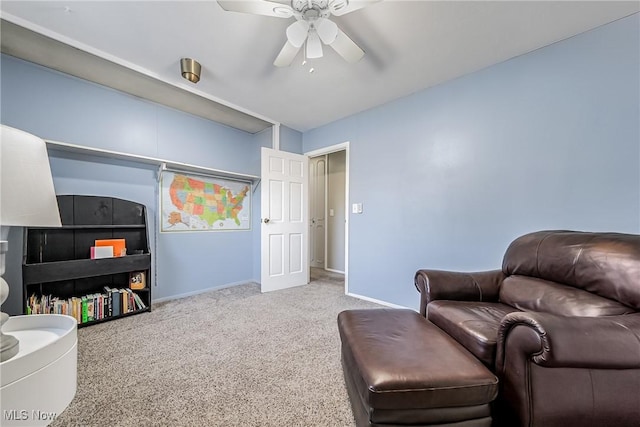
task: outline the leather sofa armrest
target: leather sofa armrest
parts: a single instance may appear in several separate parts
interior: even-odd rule
[[[499,374],[504,372],[507,359],[511,357],[526,358],[539,366],[554,367],[601,369],[640,369],[640,313],[627,315],[600,317],[566,317],[543,313],[519,312],[509,314],[502,320],[498,333],[498,340],[496,360],[496,368]]]
[[[427,304],[435,300],[481,301],[497,301],[499,288],[501,283],[505,277],[501,270],[497,270],[467,273],[437,270],[421,269],[416,272],[414,282],[417,289],[421,293],[420,309],[420,313],[425,316]]]

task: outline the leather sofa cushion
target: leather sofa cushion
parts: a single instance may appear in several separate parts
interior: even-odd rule
[[[443,330],[473,354],[487,366],[493,369],[496,353],[496,345],[499,326],[501,321],[508,313],[521,311],[515,308],[504,304],[488,302],[454,301],[443,300],[430,302],[427,307],[427,316],[430,321]]]
[[[524,311],[545,312],[562,316],[578,316],[591,317],[618,315],[636,312],[633,309],[617,302],[580,289],[540,279],[523,276],[510,276],[503,281],[499,294],[500,302],[510,305]]]
[[[343,363],[345,368],[353,377],[356,389],[368,411],[377,410],[434,409],[484,405],[492,401],[498,393],[498,381],[495,375],[453,339],[416,312],[403,309],[370,309],[366,310],[347,310],[338,315],[338,327],[342,342]]]
[[[613,233],[599,233],[559,231],[539,231],[521,236],[512,242],[504,255],[502,269],[505,276],[518,275],[533,277],[568,285],[610,299],[623,303],[640,311],[640,287],[637,282],[640,275],[640,235]]]

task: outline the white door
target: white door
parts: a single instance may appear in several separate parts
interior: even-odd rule
[[[323,156],[310,159],[310,187],[309,191],[310,195],[310,264],[312,267],[325,268],[325,259],[326,221],[325,217],[326,207],[326,183],[327,161],[326,156]]]
[[[261,286],[262,292],[272,291],[309,283],[308,236],[308,157],[301,155],[275,150],[263,147],[261,156]]]

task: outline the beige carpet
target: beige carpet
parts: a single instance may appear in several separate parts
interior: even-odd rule
[[[346,308],[374,308],[379,306],[346,296],[340,276],[315,270],[313,276],[316,280],[306,286],[265,294],[260,293],[259,285],[251,283],[156,305],[151,312],[85,328],[79,330],[78,391],[71,404],[52,425],[58,426],[350,426],[354,424],[340,365],[340,343],[336,323],[337,314]]]

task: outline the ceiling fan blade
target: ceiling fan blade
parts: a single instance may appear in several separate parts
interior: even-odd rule
[[[307,38],[309,31],[309,23],[303,20],[299,20],[287,27],[286,32],[287,38],[290,43],[297,48],[301,47],[304,42]]]
[[[382,0],[334,0],[329,2],[329,7],[332,14],[336,16],[340,16],[354,11],[365,7],[378,2]]]
[[[299,51],[301,46],[296,47],[288,41],[287,41],[274,61],[274,66],[279,67],[286,67],[290,65]]]
[[[338,33],[336,38],[334,42],[330,44],[333,49],[349,63],[354,63],[361,59],[364,55],[364,51],[350,38],[342,31],[338,28]]]
[[[261,15],[276,17],[287,18],[293,16],[293,11],[290,6],[283,4],[269,1],[257,0],[216,0],[223,10],[237,12]]]
[[[306,49],[306,57],[311,59],[318,58],[323,56],[322,44],[317,32],[312,30],[313,31],[309,31],[307,40]]]
[[[316,30],[318,35],[324,44],[329,45],[334,42],[336,38],[338,33],[338,29],[337,25],[333,22],[327,19],[320,19],[316,24]]]

